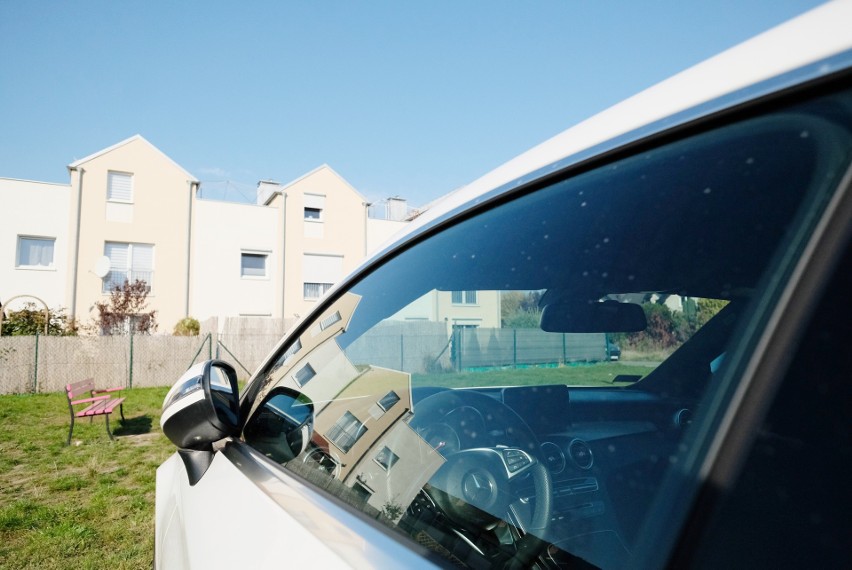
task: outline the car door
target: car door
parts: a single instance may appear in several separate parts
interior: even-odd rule
[[[753,493],[754,488],[783,476],[786,459],[767,471],[765,435],[779,439],[778,454],[814,447],[829,461],[818,474],[840,465],[827,442],[837,440],[843,458],[847,432],[826,433],[834,419],[805,434],[776,427],[808,425],[801,417],[832,400],[836,383],[817,383],[807,397],[780,397],[778,379],[796,377],[850,339],[839,312],[815,303],[841,295],[839,286],[824,288],[829,274],[836,269],[849,232],[848,170],[852,153],[852,93],[847,79],[808,83],[651,136],[590,160],[569,161],[513,187],[486,194],[402,240],[322,299],[311,316],[290,332],[253,377],[240,401],[240,433],[220,443],[205,474],[191,483],[178,459],[172,458],[158,472],[157,564],[273,566],[297,562],[380,567],[417,567],[431,563],[479,568],[505,566],[624,567],[736,562],[735,533],[766,532],[768,537],[745,562],[766,563],[775,537],[789,536],[755,516],[772,497]],[[790,512],[812,517],[830,543],[824,563],[837,561],[838,516],[830,493],[843,491],[829,484],[830,494],[805,494],[829,508],[807,510],[809,500],[790,500]],[[809,477],[796,476],[779,493],[807,484]],[[782,402],[805,402],[798,418]],[[617,362],[610,358],[613,334],[622,352]],[[848,373],[848,362],[838,358],[834,377]],[[778,392],[779,412],[766,412]]]

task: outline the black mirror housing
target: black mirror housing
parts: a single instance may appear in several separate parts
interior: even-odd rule
[[[176,382],[165,398],[160,423],[164,433],[177,447],[184,450],[211,451],[213,443],[226,437],[238,435],[240,419],[237,378],[235,369],[225,361],[211,360],[193,366]]]

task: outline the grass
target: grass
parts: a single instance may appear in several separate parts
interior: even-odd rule
[[[155,470],[175,449],[159,429],[160,408],[168,387],[135,389],[124,392],[126,422],[121,423],[119,414],[113,414],[110,424],[117,441],[111,442],[105,433],[103,417],[76,422],[71,446],[65,446],[70,422],[65,394],[0,395],[0,562],[0,568],[40,569],[91,568],[135,569],[152,567],[154,527]]]
[[[126,422],[120,423],[115,413],[110,424],[117,439],[112,443],[106,435],[103,418],[77,422],[71,446],[64,446],[70,423],[64,394],[7,395],[0,397],[0,568],[32,569],[99,568],[122,569],[151,568],[153,554],[155,486],[155,470],[175,449],[159,429],[160,408],[168,387],[135,389],[124,392]],[[626,362],[614,362],[545,368],[512,369],[414,376],[414,385],[470,386],[528,385],[558,383],[589,386],[618,386],[626,383],[613,381],[620,374],[646,375],[650,367]]]

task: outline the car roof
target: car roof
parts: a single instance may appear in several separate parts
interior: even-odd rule
[[[724,108],[783,87],[776,82],[767,83],[799,69],[803,73],[785,79],[788,85],[835,72],[849,65],[852,47],[852,36],[847,25],[852,21],[852,0],[836,0],[813,9],[671,77],[583,121],[521,154],[463,187],[439,199],[391,242],[404,242],[448,215],[473,207],[487,195],[503,193],[580,160]],[[836,62],[830,59],[841,54],[845,55]],[[815,64],[819,64],[813,69],[804,69]],[[732,100],[728,97],[740,94]]]

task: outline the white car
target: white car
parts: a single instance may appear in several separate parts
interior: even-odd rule
[[[540,145],[454,194],[415,221],[409,231],[338,285],[280,343],[238,396],[235,370],[216,360],[192,367],[167,395],[160,423],[179,450],[157,470],[155,567],[160,568],[402,568],[413,567],[658,568],[852,568],[850,491],[852,392],[850,235],[852,231],[852,2],[836,2],[820,7],[638,95]],[[607,337],[621,346],[621,360],[608,359]]]

